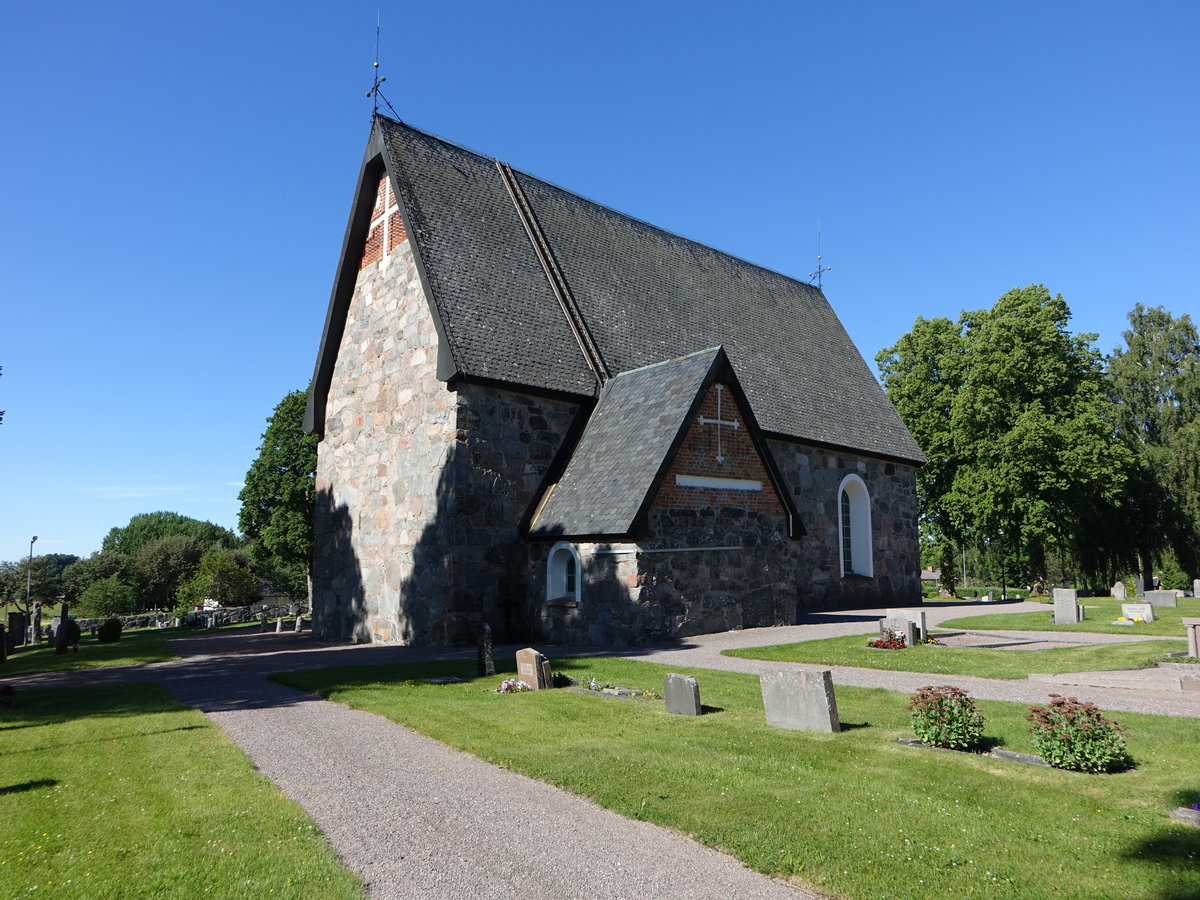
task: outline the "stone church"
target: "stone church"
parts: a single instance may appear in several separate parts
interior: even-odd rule
[[[731,629],[791,623],[807,611],[920,603],[915,471],[924,458],[820,290],[648,224],[389,118],[375,118],[341,251],[310,394],[306,428],[320,435],[312,587],[314,632],[329,639],[420,644],[472,642],[487,622],[498,640],[635,645]]]

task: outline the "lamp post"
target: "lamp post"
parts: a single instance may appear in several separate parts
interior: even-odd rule
[[[33,643],[39,643],[39,631],[40,621],[34,621],[33,611],[31,605],[31,582],[32,564],[33,546],[37,539],[36,535],[31,538],[27,569],[27,581],[26,612],[34,623]]]

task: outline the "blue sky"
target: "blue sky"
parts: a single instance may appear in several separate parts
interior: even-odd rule
[[[1042,282],[1069,301],[1075,331],[1096,332],[1105,353],[1120,343],[1126,313],[1138,301],[1196,315],[1200,195],[1197,176],[1200,6],[1190,2],[922,3],[525,3],[107,2],[9,0],[0,7],[0,180],[0,366],[0,559],[22,558],[37,533],[35,552],[89,554],[108,531],[141,511],[170,510],[235,528],[238,490],[272,409],[286,392],[308,385],[368,124],[376,14],[381,11],[384,91],[404,120],[650,222],[802,279],[815,267],[817,220],[821,221],[826,294],[867,359],[908,330],[915,319],[983,307],[1014,286]]]

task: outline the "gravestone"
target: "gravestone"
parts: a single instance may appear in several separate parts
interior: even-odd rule
[[[31,627],[31,636],[30,643],[35,644],[41,644],[42,616],[42,604],[40,600],[36,600],[33,605],[33,611]]]
[[[517,652],[516,656],[517,672],[518,679],[525,682],[533,691],[551,687],[551,671],[549,659],[539,652],[531,648],[526,648]]]
[[[260,633],[265,633],[267,630],[267,616],[264,611],[260,616]]]
[[[915,640],[909,644],[925,642],[928,636],[926,610],[896,609],[887,609],[886,618],[898,618],[907,619],[914,624],[915,628],[913,636]]]
[[[1186,631],[1188,642],[1188,656],[1195,658],[1200,658],[1200,618],[1191,618],[1185,617],[1181,619]]]
[[[833,733],[841,731],[832,684],[831,669],[772,673],[760,676],[760,680],[766,719],[772,727]]]
[[[1157,607],[1171,607],[1173,608],[1178,606],[1176,592],[1172,590],[1152,590],[1145,593],[1146,602]]]
[[[1124,601],[1127,597],[1127,588],[1123,581],[1117,581],[1112,587],[1110,593],[1111,597],[1120,601]]]
[[[1151,604],[1145,603],[1121,603],[1122,615],[1129,619],[1134,619],[1139,618],[1146,622],[1152,622],[1155,620],[1154,613],[1154,608]]]
[[[1053,618],[1053,624],[1058,625],[1076,624],[1084,620],[1083,609],[1077,602],[1078,596],[1075,589],[1055,588],[1053,592],[1054,609]]]
[[[879,625],[881,638],[887,639],[894,635],[903,636],[906,647],[913,647],[916,642],[915,637],[918,626],[908,618],[883,618]]]
[[[495,668],[493,652],[492,634],[490,625],[485,623],[481,627],[481,631],[477,647],[477,676],[495,676]]]
[[[667,674],[664,679],[664,695],[667,713],[696,716],[701,715],[701,706],[699,688],[696,680],[692,677],[679,674]]]
[[[60,614],[56,619],[58,623],[55,632],[55,653],[59,655],[68,653],[68,637],[70,630],[67,626],[69,619],[69,604],[64,602],[61,607]]]
[[[1193,597],[1200,597],[1200,579],[1196,579],[1193,581],[1192,594]]]
[[[26,632],[28,624],[26,616],[22,613],[14,612],[10,612],[8,616],[8,648],[10,652],[18,646],[24,646],[26,642]]]
[[[0,624],[0,663],[6,662],[8,653],[8,637],[7,630],[3,624]]]

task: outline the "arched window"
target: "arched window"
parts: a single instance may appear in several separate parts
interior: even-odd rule
[[[841,568],[843,576],[854,575],[873,577],[874,571],[871,529],[870,498],[864,482],[858,475],[847,475],[839,485],[839,525]]]
[[[577,603],[580,597],[580,587],[582,571],[580,559],[577,551],[573,545],[567,542],[559,542],[552,547],[547,562],[547,601],[560,601],[565,600]]]

